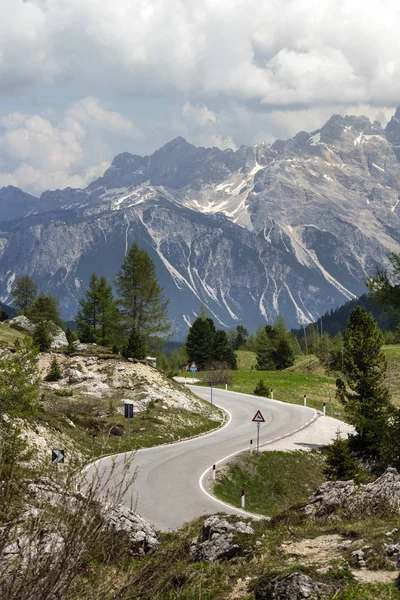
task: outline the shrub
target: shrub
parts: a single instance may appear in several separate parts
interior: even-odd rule
[[[264,380],[261,377],[259,381],[257,384],[256,388],[254,389],[253,394],[259,396],[266,397],[270,394],[271,390],[265,384]]]
[[[70,389],[64,388],[55,391],[55,395],[59,396],[60,397],[69,397],[73,396],[73,391]]]
[[[49,381],[57,381],[61,379],[62,377],[61,369],[56,356],[54,356],[51,362],[48,374],[47,373],[46,380]]]
[[[338,436],[336,440],[326,450],[326,466],[323,473],[331,480],[348,480],[357,478],[358,470],[357,463],[351,454],[347,440],[342,439]]]

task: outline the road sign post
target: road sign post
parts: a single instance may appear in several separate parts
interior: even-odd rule
[[[259,410],[258,410],[253,419],[252,420],[252,421],[257,423],[257,444],[256,449],[257,455],[259,452],[259,441],[260,425],[261,423],[265,423],[265,420],[263,416]]]
[[[331,385],[332,384],[328,383],[329,400],[330,408],[330,415],[331,417],[333,413],[332,408],[332,402],[331,389]]]
[[[192,384],[194,384],[194,373],[198,371],[196,363],[192,362],[190,366],[189,370],[192,374]]]
[[[134,416],[134,408],[132,403],[125,403],[124,406],[124,412],[125,416],[128,420],[128,444],[130,445],[131,441],[131,437],[130,424],[131,420]]]

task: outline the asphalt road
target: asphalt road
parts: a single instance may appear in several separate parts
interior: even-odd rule
[[[317,416],[313,409],[249,395],[213,389],[213,402],[228,412],[229,419],[225,426],[209,434],[186,441],[137,451],[131,461],[130,453],[102,459],[87,468],[85,473],[91,477],[95,475],[102,483],[108,494],[112,495],[122,480],[128,481],[136,471],[136,478],[122,496],[122,502],[136,511],[146,520],[152,523],[161,531],[176,528],[191,520],[204,514],[222,512],[244,514],[239,510],[227,505],[210,496],[204,486],[213,464],[221,463],[232,455],[249,448],[249,442],[252,437],[255,446],[257,426],[251,421],[257,411],[261,410],[266,422],[260,425],[260,446],[289,435],[311,423]],[[193,387],[193,391],[203,399],[209,400],[211,391],[207,388]]]

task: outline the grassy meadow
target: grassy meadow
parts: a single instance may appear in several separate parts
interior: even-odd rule
[[[338,374],[332,373],[328,374],[316,355],[300,355],[296,357],[294,366],[282,371],[259,371],[255,370],[256,358],[256,353],[247,351],[237,351],[238,370],[232,372],[232,384],[228,386],[231,391],[252,394],[258,382],[262,377],[266,386],[273,389],[273,397],[278,400],[296,404],[303,404],[304,393],[307,397],[307,405],[322,411],[324,401],[327,407],[327,415],[331,414],[330,407],[332,403],[332,416],[343,419],[343,408],[335,398],[336,387],[335,382]],[[400,406],[400,345],[383,345],[383,350],[390,364],[390,379],[388,367],[388,379],[393,403]],[[194,376],[207,381],[207,373],[199,373]],[[189,373],[180,373],[181,376],[186,376],[190,384]],[[205,385],[199,381],[198,385]]]

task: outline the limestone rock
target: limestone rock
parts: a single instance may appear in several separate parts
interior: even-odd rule
[[[68,347],[68,341],[65,332],[59,327],[53,324],[52,323],[50,338],[51,336],[51,350],[62,350]]]
[[[129,545],[129,552],[131,555],[144,554],[158,547],[159,543],[157,537],[155,529],[141,517],[124,505],[118,505],[108,513],[106,513],[104,526],[105,530],[112,530],[116,532],[124,532],[128,535]]]
[[[281,578],[277,577],[264,582],[262,577],[257,583],[255,589],[255,596],[256,600],[315,600],[325,598],[330,591],[329,585],[313,580],[309,576],[299,572],[296,572]]]
[[[358,486],[352,481],[346,481],[326,482],[311,496],[303,510],[308,517],[325,517],[335,520],[342,518],[359,518],[360,513],[365,518],[378,516],[400,515],[400,476],[396,469],[388,468],[382,476],[372,483]]]
[[[244,553],[243,543],[239,538],[238,534],[253,535],[254,531],[251,526],[242,521],[231,522],[216,516],[212,516],[204,521],[200,534],[197,539],[194,540],[190,549],[190,556],[192,561],[203,561],[214,562],[218,560],[229,559]]]
[[[88,346],[80,341],[81,340],[77,340],[72,343],[74,350],[78,352],[84,352],[88,350]]]
[[[16,330],[24,332],[33,335],[35,328],[35,324],[30,321],[26,316],[21,315],[14,318],[8,321],[9,325]]]

